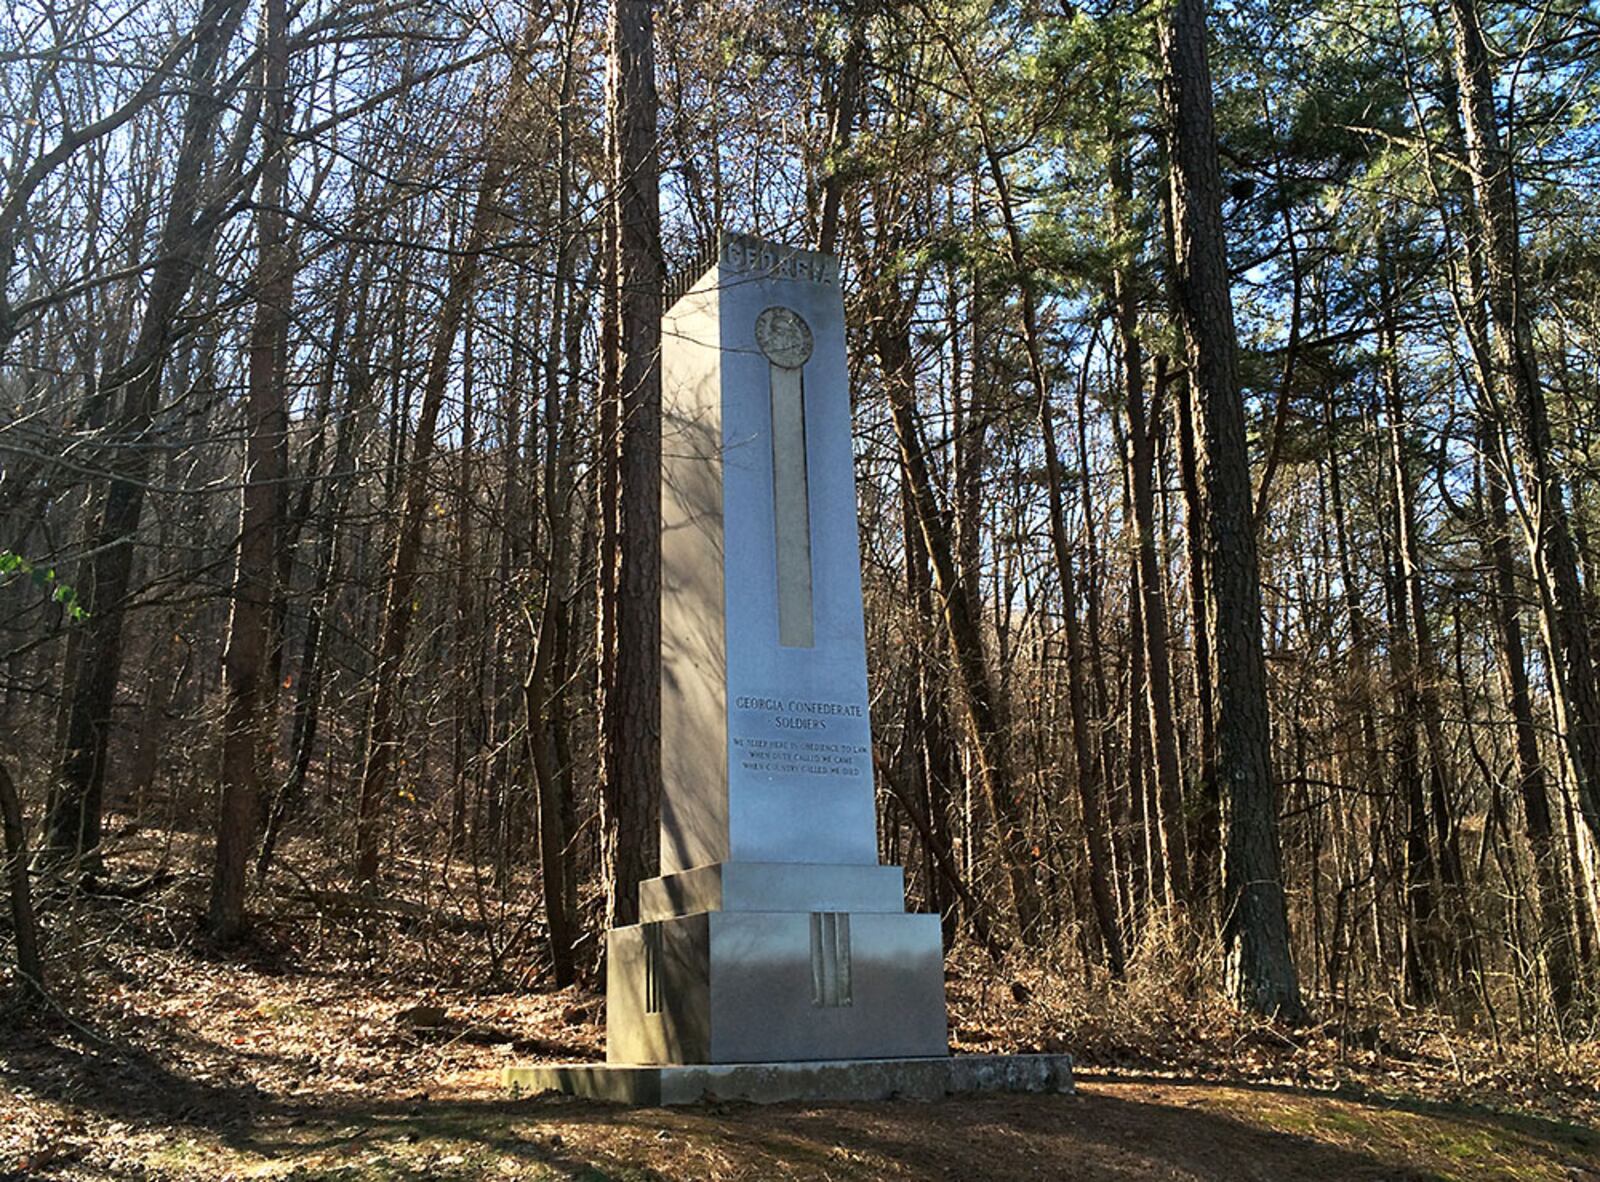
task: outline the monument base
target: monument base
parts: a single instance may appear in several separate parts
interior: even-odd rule
[[[502,1070],[502,1085],[522,1094],[558,1093],[637,1106],[682,1105],[712,1100],[769,1103],[792,1101],[859,1101],[898,1098],[933,1100],[947,1095],[979,1092],[1070,1093],[1074,1090],[1070,1055],[1059,1054],[953,1056],[930,1058],[866,1059],[694,1065],[643,1065],[584,1063],[517,1066]]]
[[[717,910],[613,929],[608,934],[606,1028],[607,1062],[637,1066],[939,1057],[948,1050],[939,916],[903,912],[727,911]]]

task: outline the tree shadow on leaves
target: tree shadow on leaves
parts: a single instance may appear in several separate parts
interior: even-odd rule
[[[113,1120],[213,1137],[233,1150],[279,1161],[373,1155],[383,1159],[385,1177],[475,1177],[489,1155],[499,1155],[499,1170],[545,1177],[645,1179],[703,1177],[718,1161],[740,1177],[1080,1178],[1115,1182],[1156,1177],[1220,1179],[1389,1179],[1434,1177],[1407,1162],[1408,1141],[1383,1135],[1397,1112],[1424,1119],[1439,1135],[1429,1144],[1457,1154],[1470,1175],[1473,1152],[1504,1149],[1541,1160],[1594,1169],[1600,1137],[1591,1129],[1533,1117],[1422,1101],[1340,1095],[1334,1116],[1309,1118],[1297,1106],[1327,1100],[1326,1096],[1273,1085],[1123,1077],[1114,1083],[1145,1085],[1133,1095],[1092,1087],[1074,1096],[980,1095],[925,1102],[754,1105],[714,1103],[671,1109],[633,1109],[554,1096],[436,1102],[333,1093],[273,1095],[242,1078],[197,1077],[126,1041],[37,1033],[0,1044],[0,1082]],[[1260,1108],[1221,1112],[1204,1086],[1260,1095]],[[433,1145],[449,1147],[461,1171],[426,1156]]]

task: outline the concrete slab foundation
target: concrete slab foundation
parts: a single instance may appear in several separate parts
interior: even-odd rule
[[[508,1067],[502,1070],[502,1085],[523,1095],[550,1092],[637,1106],[689,1105],[708,1100],[771,1103],[790,1101],[858,1101],[897,1098],[932,1100],[948,1095],[982,1092],[1070,1093],[1074,1090],[1071,1056],[1058,1054],[981,1055],[929,1058],[867,1059],[697,1065],[554,1064]]]

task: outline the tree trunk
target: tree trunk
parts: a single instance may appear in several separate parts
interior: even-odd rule
[[[475,604],[474,533],[475,488],[474,483],[476,437],[473,333],[470,317],[464,327],[461,390],[460,444],[455,495],[455,584],[453,597],[451,633],[453,673],[451,723],[451,775],[448,848],[453,855],[466,849],[468,786],[481,745],[481,729],[474,720],[482,700],[482,675]]]
[[[7,767],[0,762],[0,836],[4,837],[0,849],[5,861],[17,967],[24,994],[40,1001],[46,997],[46,983],[30,889],[26,835],[19,797]]]
[[[566,823],[571,810],[562,739],[565,671],[561,661],[571,559],[572,462],[569,425],[577,405],[576,372],[570,374],[563,408],[561,373],[581,309],[573,306],[576,235],[570,228],[571,139],[570,126],[574,79],[573,51],[570,46],[563,67],[558,133],[558,239],[546,380],[543,502],[549,540],[543,594],[529,675],[524,687],[530,760],[535,773],[541,878],[555,986],[570,985],[577,975],[572,951],[577,935],[576,899],[570,891],[573,834]]]
[[[1188,355],[1189,387],[1197,428],[1197,460],[1203,515],[1197,525],[1203,530],[1211,668],[1216,694],[1217,773],[1229,808],[1224,872],[1223,929],[1234,993],[1252,1010],[1296,1022],[1304,1016],[1290,941],[1278,835],[1276,792],[1272,774],[1261,602],[1244,413],[1237,377],[1237,348],[1226,261],[1204,0],[1174,0],[1159,32],[1162,96],[1170,140],[1174,275],[1173,288]]]
[[[267,668],[272,635],[287,458],[287,410],[284,367],[293,282],[283,214],[288,168],[286,155],[288,46],[285,0],[263,0],[261,14],[263,99],[262,168],[257,219],[258,247],[255,309],[249,344],[245,459],[240,534],[224,668],[224,701],[221,782],[208,912],[210,935],[223,943],[237,938],[243,930],[248,858],[255,844],[263,766],[270,766],[270,721],[277,688]]]
[[[394,796],[398,757],[403,659],[413,620],[418,561],[430,501],[428,474],[435,449],[438,418],[450,377],[455,341],[470,304],[485,246],[500,217],[498,201],[506,166],[498,136],[488,136],[489,155],[480,178],[468,235],[452,266],[437,321],[414,438],[404,478],[401,515],[393,551],[378,643],[373,695],[365,739],[365,758],[359,791],[354,876],[358,883],[374,883],[378,874],[382,814]]]
[[[1467,982],[1473,950],[1472,926],[1453,810],[1458,797],[1452,752],[1446,747],[1438,682],[1441,671],[1423,596],[1421,548],[1406,430],[1407,416],[1401,389],[1400,352],[1393,284],[1385,263],[1380,265],[1382,380],[1386,398],[1395,529],[1398,624],[1405,636],[1394,648],[1407,658],[1402,694],[1412,726],[1419,724],[1428,744],[1428,802],[1440,888],[1441,951],[1449,953],[1451,969],[1461,984]]]
[[[891,783],[922,838],[931,866],[929,877],[930,901],[940,915],[945,946],[950,947],[956,934],[957,900],[964,905],[969,926],[980,943],[996,953],[1001,947],[993,930],[988,903],[972,894],[961,875],[949,829],[949,801],[954,780],[945,696],[941,691],[939,671],[929,660],[931,636],[919,634],[937,619],[927,548],[919,524],[914,495],[902,471],[900,500],[906,547],[905,562],[906,588],[919,632],[907,690],[905,760],[916,792]]]
[[[1531,493],[1530,518],[1523,521],[1540,596],[1541,620],[1553,666],[1557,725],[1577,784],[1579,807],[1593,835],[1600,839],[1600,696],[1563,479],[1554,462],[1550,417],[1534,354],[1532,307],[1522,276],[1517,201],[1511,154],[1501,143],[1490,62],[1475,0],[1449,0],[1455,33],[1455,63],[1460,107],[1473,183],[1478,255],[1484,264],[1487,300],[1492,324],[1492,380],[1487,389],[1510,406],[1508,418],[1514,424]]]
[[[1541,756],[1530,692],[1506,502],[1506,482],[1492,456],[1493,423],[1480,422],[1480,448],[1484,485],[1483,543],[1489,572],[1503,692],[1513,720],[1518,788],[1523,805],[1525,830],[1532,854],[1539,901],[1541,939],[1554,1007],[1563,1015],[1570,1009],[1575,995],[1575,961],[1571,938],[1572,915],[1561,873],[1561,856],[1550,810],[1549,789]]]
[[[1222,814],[1220,786],[1217,779],[1215,688],[1212,681],[1207,601],[1204,514],[1199,478],[1198,447],[1193,404],[1185,377],[1175,402],[1180,476],[1184,501],[1187,566],[1186,588],[1193,648],[1191,661],[1197,743],[1198,808],[1193,824],[1191,886],[1197,900],[1219,900],[1222,844]],[[1166,376],[1165,357],[1157,357],[1158,387]]]
[[[1022,332],[1045,457],[1049,529],[1062,601],[1062,617],[1067,645],[1068,704],[1072,724],[1075,767],[1089,857],[1091,894],[1097,921],[1113,974],[1120,977],[1124,970],[1124,953],[1112,881],[1112,861],[1106,813],[1104,765],[1097,761],[1085,675],[1085,647],[1078,611],[1078,588],[1065,520],[1064,475],[1059,453],[1049,378],[1046,374],[1033,271],[1026,254],[1006,172],[981,107],[978,112],[980,134],[1003,221],[1014,279],[1019,289]],[[956,45],[947,46],[963,72],[968,68]],[[967,84],[976,94],[975,82],[968,73]],[[1024,940],[1034,935],[1024,928]]]
[[[1168,621],[1163,579],[1158,559],[1154,503],[1155,420],[1146,417],[1142,348],[1138,333],[1138,312],[1131,263],[1117,267],[1113,279],[1113,302],[1121,380],[1128,422],[1129,488],[1145,647],[1146,697],[1157,789],[1163,819],[1168,873],[1176,901],[1192,903],[1186,817],[1172,701],[1168,640]],[[1114,230],[1120,238],[1124,205],[1131,197],[1130,167],[1121,144],[1113,147]]]
[[[638,922],[637,884],[655,871],[660,767],[660,326],[664,277],[658,198],[657,109],[651,0],[612,0],[608,101],[613,151],[612,198],[615,221],[620,520],[618,524],[615,613],[615,668],[606,698],[604,722],[605,765],[601,788],[601,837],[608,927]]]
[[[879,293],[886,310],[873,319],[875,346],[884,373],[894,428],[900,449],[902,477],[910,490],[920,531],[933,571],[935,584],[970,721],[984,796],[997,826],[1013,911],[1023,940],[1037,942],[1041,903],[1033,872],[1033,855],[1027,838],[996,687],[990,674],[979,624],[969,608],[976,599],[966,588],[955,565],[952,541],[933,488],[915,409],[915,369],[910,347],[910,310],[895,292]]]
[[[335,428],[332,463],[325,483],[308,474],[304,492],[311,493],[314,484],[324,484],[312,588],[301,650],[291,718],[288,770],[268,809],[255,869],[258,881],[266,880],[284,825],[300,806],[319,731],[324,674],[327,664],[326,625],[334,604],[333,589],[346,541],[345,511],[356,473],[355,452],[361,417],[376,385],[371,364],[375,333],[368,326],[366,268],[352,298],[359,308],[353,332],[346,346],[341,322],[336,322],[333,338],[339,359],[348,371],[345,391]],[[330,356],[327,380],[331,386],[334,376],[334,358]]]
[[[175,324],[217,225],[214,216],[197,217],[218,119],[227,96],[218,91],[218,73],[244,6],[244,0],[208,0],[198,16],[187,79],[182,143],[174,166],[171,201],[154,255],[143,320],[131,356],[99,381],[98,397],[108,405],[120,393],[123,405],[111,432],[114,448],[106,463],[111,472],[99,520],[74,583],[88,616],[80,632],[64,706],[63,743],[56,762],[46,819],[43,857],[56,865],[76,858],[93,870],[100,841],[106,754],[122,654],[124,614],[133,571],[133,540],[142,512],[146,481],[154,451],[147,443],[159,404],[162,375]]]
[[[851,21],[851,34],[846,52],[831,90],[829,108],[828,158],[825,162],[817,221],[816,250],[825,253],[836,253],[841,203],[845,179],[840,167],[842,157],[848,152],[852,137],[865,55],[865,21],[858,17]]]
[[[1410,625],[1408,582],[1405,560],[1407,515],[1410,498],[1409,475],[1402,471],[1396,424],[1390,415],[1390,533],[1393,540],[1387,580],[1390,625],[1388,646],[1394,703],[1392,750],[1395,781],[1404,811],[1405,984],[1407,996],[1415,1006],[1429,1006],[1438,999],[1438,976],[1444,962],[1440,937],[1438,874],[1428,829],[1428,808],[1423,778],[1416,643]]]

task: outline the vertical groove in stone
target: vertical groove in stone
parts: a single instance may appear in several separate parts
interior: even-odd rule
[[[779,642],[788,647],[812,647],[814,643],[809,501],[803,370],[774,364],[770,367],[775,530],[777,565]]]
[[[811,916],[811,960],[813,987],[813,1004],[819,1007],[837,1007],[851,1005],[850,929],[848,913],[814,912]]]
[[[810,917],[811,945],[811,960],[813,991],[813,1005],[822,1006],[826,1004],[825,995],[826,986],[824,956],[823,923],[826,918],[826,914],[813,912]]]
[[[852,1000],[851,982],[850,918],[848,913],[833,913],[836,974],[836,1005],[849,1006]]]
[[[644,989],[645,1013],[661,1013],[663,1008],[663,995],[661,965],[662,945],[661,923],[648,923],[643,925],[644,963],[645,984]]]

